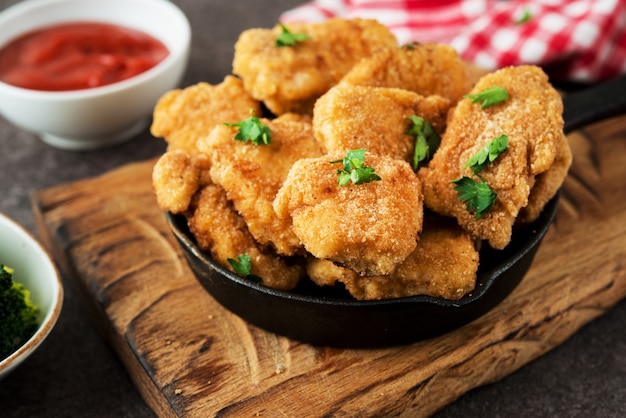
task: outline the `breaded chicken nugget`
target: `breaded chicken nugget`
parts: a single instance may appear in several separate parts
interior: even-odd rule
[[[272,121],[261,119],[271,132],[271,143],[267,145],[255,145],[251,143],[235,140],[236,129],[219,124],[207,138],[198,142],[199,149],[209,155],[211,162],[210,174],[213,182],[223,187],[238,213],[244,218],[252,235],[260,244],[273,246],[279,254],[292,255],[302,249],[300,241],[293,232],[290,219],[278,219],[272,205],[276,194],[285,179],[293,163],[302,158],[322,155],[321,148],[314,138],[311,125],[307,122],[293,120],[290,115],[283,119],[279,118]]]
[[[321,23],[292,23],[288,25],[288,30],[293,33],[302,33],[308,35],[309,39],[288,47],[278,47],[275,40],[282,30],[278,25],[272,29],[251,29],[243,32],[236,43],[233,64],[233,72],[244,80],[245,87],[255,99],[263,101],[270,111],[277,115],[291,111],[297,113],[310,114],[316,99],[333,86],[362,58],[381,48],[397,48],[397,40],[385,26],[373,20],[360,20],[329,19]]]
[[[239,256],[245,254],[250,255],[252,262],[252,274],[261,277],[263,284],[270,287],[285,290],[292,290],[304,275],[304,264],[300,263],[277,256],[268,249],[259,246],[249,233],[246,225],[242,218],[236,213],[222,188],[214,184],[207,184],[193,198],[187,218],[190,230],[194,236],[199,248],[204,251],[208,251],[214,260],[228,269],[233,270],[227,259],[235,259]]]
[[[151,127],[151,133],[156,137],[164,138],[168,145],[168,150],[182,149],[192,153],[197,152],[195,144],[198,139],[207,136],[216,125],[231,120],[242,120],[252,113],[260,115],[261,111],[259,102],[251,98],[245,90],[242,81],[232,76],[226,76],[222,83],[215,85],[202,82],[184,89],[178,89],[170,91],[163,95],[157,103],[153,113],[153,121]]]
[[[373,275],[388,274],[414,250],[418,235],[422,228],[423,208],[421,185],[411,167],[407,162],[384,156],[366,154],[364,162],[383,180],[360,184],[339,185],[337,170],[341,166],[330,162],[343,159],[344,154],[333,154],[321,157],[301,159],[294,164],[283,186],[279,191],[274,202],[274,208],[280,219],[293,219],[293,229],[307,250],[315,257],[330,260],[354,270],[363,275]]]
[[[473,90],[472,95],[494,86],[503,87],[508,93],[509,99],[496,105],[485,108],[467,98],[460,101],[449,117],[447,129],[442,138],[441,145],[428,166],[420,169],[419,176],[424,184],[425,205],[437,213],[455,217],[462,227],[478,238],[487,240],[493,248],[502,249],[509,243],[513,225],[521,209],[528,204],[530,192],[535,183],[535,176],[549,170],[557,156],[557,145],[563,136],[562,101],[560,95],[550,84],[546,75],[540,68],[533,66],[521,66],[502,69],[482,77]],[[472,171],[465,165],[475,154],[495,138],[503,135],[508,135],[508,149],[479,174],[497,196],[493,208],[479,219],[466,209],[466,204],[460,199],[451,182],[464,176],[472,177]]]
[[[423,229],[415,249],[391,274],[382,276],[364,277],[349,269],[338,266],[330,261],[313,258],[307,259],[307,274],[312,281],[321,286],[342,282],[353,297],[360,300],[376,300],[418,295],[428,295],[453,300],[457,300],[474,290],[479,261],[479,255],[470,236],[451,218],[425,216]]]
[[[193,196],[203,183],[203,172],[208,173],[208,158],[201,154],[191,155],[185,151],[178,149],[166,152],[156,161],[152,174],[152,182],[158,205],[162,210],[174,213],[182,213],[187,210]]]
[[[415,115],[422,117],[433,125],[434,130],[441,134],[445,127],[446,116],[451,102],[443,97],[433,95],[427,97],[405,90],[393,88],[356,86],[341,83],[332,88],[317,101],[314,108],[313,125],[315,135],[327,153],[344,152],[348,150],[364,148],[372,154],[385,155],[404,160],[411,161],[415,145],[415,137],[406,133],[412,124],[408,117]]]
[[[531,190],[527,206],[521,209],[516,221],[518,224],[526,224],[534,222],[539,216],[547,202],[554,197],[563,183],[571,165],[573,156],[566,136],[564,134],[556,141],[557,155],[553,163],[548,170],[535,176],[535,184]]]
[[[442,44],[425,43],[427,44],[412,44],[408,47],[380,50],[363,59],[346,74],[341,82],[353,85],[399,88],[415,92],[423,96],[438,95],[449,99],[452,105],[462,98],[472,87],[468,68],[452,47]]]

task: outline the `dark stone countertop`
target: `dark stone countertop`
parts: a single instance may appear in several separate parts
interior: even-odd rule
[[[626,417],[626,301],[622,301],[615,308],[586,326],[563,344],[500,381],[471,391],[440,412],[437,417],[475,416],[488,417],[530,416],[559,417]],[[70,283],[65,280],[64,306],[59,321],[49,337],[29,359],[0,383],[0,417],[145,417],[154,416],[132,383],[125,369],[114,353],[101,339]],[[154,138],[146,131],[130,142],[102,150],[89,152],[71,152],[51,148],[32,135],[19,130],[0,118],[0,211],[15,220],[34,233],[35,225],[30,204],[31,194],[40,189],[98,175],[130,162],[145,160],[163,153],[165,143]],[[257,2],[206,0],[175,0],[192,22],[193,42],[190,65],[183,86],[202,81],[218,84],[230,70],[234,43],[239,33],[247,28],[273,26],[281,12],[299,4],[300,0],[277,0]],[[0,10],[18,2],[14,0],[0,0]]]

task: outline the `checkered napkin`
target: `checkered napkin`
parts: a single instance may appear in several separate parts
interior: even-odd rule
[[[317,0],[306,3],[282,14],[280,20],[285,23],[297,21],[318,22],[331,17],[359,18],[375,19],[386,25],[396,36],[400,44],[416,41],[446,43],[454,47],[463,58],[479,66],[491,70],[510,65],[535,64],[543,67],[554,81],[591,82],[605,80],[626,72],[626,0],[395,0]]]

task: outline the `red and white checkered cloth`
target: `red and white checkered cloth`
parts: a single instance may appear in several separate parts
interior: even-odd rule
[[[315,0],[283,13],[279,19],[284,23],[297,21],[318,22],[330,17],[361,18],[375,19],[386,25],[396,36],[400,44],[416,41],[446,43],[454,47],[463,58],[484,68],[492,70],[510,65],[531,64],[542,66],[552,79],[560,81],[591,82],[609,79],[626,72],[626,0],[390,0]]]

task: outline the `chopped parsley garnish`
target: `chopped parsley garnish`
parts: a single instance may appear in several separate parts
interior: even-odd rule
[[[420,42],[416,41],[414,41],[403,45],[402,48],[408,50],[413,50],[417,48],[420,44]]]
[[[464,176],[451,182],[456,184],[455,189],[459,193],[459,198],[465,202],[467,210],[474,213],[476,219],[481,219],[483,215],[490,211],[494,204],[497,197],[497,194],[491,190],[487,183],[479,176],[479,181],[476,181],[468,177]]]
[[[271,132],[269,128],[261,122],[261,120],[256,116],[252,116],[237,123],[224,123],[225,126],[239,128],[238,132],[234,137],[235,140],[239,140],[245,142],[250,141],[256,145],[269,145],[271,142]]]
[[[469,167],[479,180],[478,181],[466,176],[451,181],[455,184],[454,188],[458,193],[458,198],[465,202],[467,210],[474,213],[476,219],[481,219],[485,214],[491,210],[497,197],[497,193],[493,192],[483,178],[478,175],[487,165],[497,159],[504,151],[508,149],[508,136],[502,135],[491,141],[473,156],[470,159],[463,167]]]
[[[305,41],[311,39],[309,35],[302,33],[292,33],[283,23],[279,22],[280,28],[281,26],[282,31],[277,37],[275,42],[278,47],[294,46],[296,43]]]
[[[464,166],[471,168],[474,174],[477,174],[485,168],[488,164],[492,162],[501,154],[508,149],[508,135],[501,135],[491,141],[473,156],[470,159]]]
[[[331,161],[331,164],[339,163],[343,163],[343,169],[335,171],[339,177],[339,186],[346,186],[351,180],[354,185],[383,180],[378,175],[374,173],[375,169],[371,167],[367,167],[364,162],[365,149],[358,149],[356,150],[350,150],[346,152],[346,156],[341,160]]]
[[[235,273],[246,278],[260,283],[263,280],[258,276],[251,273],[252,269],[252,265],[251,258],[248,254],[241,254],[235,259],[227,258],[227,260],[233,269]]]
[[[406,134],[415,136],[415,147],[412,164],[414,171],[418,170],[420,163],[429,161],[432,157],[439,146],[441,141],[439,136],[432,126],[431,123],[418,116],[413,115],[409,117],[412,124],[411,128],[406,133]]]
[[[494,86],[486,89],[478,93],[465,95],[464,97],[472,100],[472,103],[481,103],[481,108],[486,108],[500,103],[506,101],[509,97],[507,91],[503,88],[498,86]]]
[[[522,13],[514,22],[516,24],[522,24],[526,23],[531,20],[532,16],[532,12],[528,9],[524,9]]]

